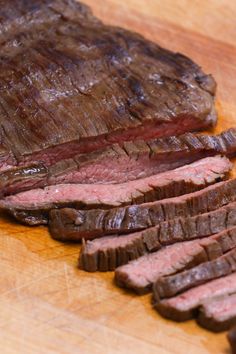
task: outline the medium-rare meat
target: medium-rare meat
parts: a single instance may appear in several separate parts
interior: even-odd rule
[[[232,166],[229,160],[224,157],[216,156],[203,159],[169,172],[166,172],[135,181],[131,181],[123,184],[104,185],[86,184],[68,184],[51,186],[43,189],[37,189],[24,192],[11,196],[7,197],[0,202],[0,207],[9,210],[16,216],[21,215],[26,212],[25,222],[32,224],[42,221],[40,215],[46,215],[48,210],[52,208],[63,207],[67,206],[81,208],[112,207],[136,203],[137,204],[171,197],[198,190],[223,178],[228,173]],[[38,211],[38,219],[31,214],[35,211]]]
[[[216,259],[199,265],[189,270],[186,270],[177,274],[159,278],[155,285],[156,292],[158,292],[160,298],[171,297],[179,293],[181,293],[191,288],[205,283],[210,280],[218,278],[232,273],[236,271],[236,248],[228,252],[224,255]]]
[[[158,251],[150,254],[145,255],[122,266],[118,267],[115,271],[115,278],[116,282],[119,286],[131,289],[140,294],[150,291],[154,282],[158,281],[158,284],[162,284],[161,279],[171,278],[166,276],[177,273],[175,277],[178,277],[179,272],[193,267],[209,260],[216,259],[226,252],[233,248],[236,248],[236,227],[205,239],[199,239],[191,241],[179,242],[169,246],[165,247]],[[227,260],[230,259],[227,252]],[[87,264],[90,266],[91,262]]]
[[[222,255],[226,236],[224,233],[218,235],[212,236],[204,240],[198,240],[177,243],[173,245],[165,247],[157,252],[146,255],[136,260],[130,262],[126,265],[121,266],[116,269],[115,274],[116,283],[120,286],[130,288],[139,293],[143,293],[149,291],[151,288],[153,283],[160,277],[175,273],[179,271],[207,261],[209,259],[215,258]],[[232,242],[236,248],[236,227],[234,233],[234,238]],[[212,252],[212,248],[214,248],[214,252]]]
[[[153,305],[161,315],[167,318],[177,321],[185,321],[192,318],[197,313],[197,309],[202,305],[204,301],[220,296],[230,295],[236,293],[236,272],[227,276],[210,281],[207,283],[191,289],[183,293],[171,298],[167,299],[160,300],[158,291],[157,291],[154,283],[153,290]]]
[[[0,11],[1,22],[0,27],[0,47],[1,51],[0,70],[1,88],[0,105],[1,146],[0,157],[2,168],[34,162],[42,162],[47,166],[65,158],[73,157],[77,153],[87,152],[119,142],[140,138],[145,139],[182,133],[188,131],[206,128],[215,124],[216,118],[214,107],[215,81],[210,75],[205,75],[199,66],[183,55],[169,51],[135,33],[116,27],[105,25],[93,16],[89,8],[81,3],[71,0],[2,0]]]
[[[200,158],[213,155],[220,153],[232,156],[236,151],[236,129],[230,129],[217,136],[199,135],[191,133],[187,133],[179,136],[174,136],[150,140],[146,142],[141,140],[125,142],[122,144],[113,144],[112,146],[92,152],[83,154],[78,154],[71,158],[62,160],[51,166],[46,167],[42,164],[14,168],[0,173],[0,191],[2,195],[7,195],[34,188],[50,185],[70,183],[92,183],[96,184],[101,183],[124,183],[128,181],[148,177],[152,175],[176,168],[192,162]]]
[[[203,303],[199,310],[199,313],[197,318],[197,322],[203,327],[207,329],[215,332],[219,332],[224,331],[230,329],[231,326],[236,325],[236,293],[232,294],[223,296],[216,298],[210,299],[204,302]]]
[[[108,234],[116,234],[129,233],[151,227],[159,224],[160,222],[178,217],[183,217],[195,215],[206,212],[211,210],[215,210],[226,204],[235,200],[236,196],[236,178],[225,182],[221,182],[197,192],[188,194],[173,198],[165,199],[155,202],[110,209],[110,210],[95,209],[89,210],[78,210],[66,208],[64,209],[55,209],[50,212],[50,231],[53,237],[59,240],[73,240],[90,239]]]
[[[138,232],[125,235],[114,235],[98,238],[92,241],[84,242],[80,254],[80,267],[85,270],[90,271],[102,270],[105,271],[112,270],[117,267],[148,253],[154,252],[163,246],[171,244],[178,241],[187,241],[220,233],[218,237],[222,237],[221,245],[224,239],[224,245],[225,252],[235,246],[235,232],[234,227],[236,224],[236,204],[235,202],[211,212],[191,217],[183,218],[178,218],[161,223],[157,226]],[[211,253],[219,254],[218,243],[211,242]]]
[[[236,354],[236,326],[234,327],[229,331],[228,336],[228,340],[229,340],[232,351],[232,354]]]

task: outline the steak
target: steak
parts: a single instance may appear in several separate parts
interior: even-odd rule
[[[151,227],[157,225],[161,222],[178,217],[182,217],[191,216],[217,209],[230,202],[235,201],[236,195],[236,179],[218,183],[196,192],[168,199],[164,199],[156,202],[142,204],[110,209],[111,210],[94,209],[90,210],[60,209],[55,209],[50,212],[50,222],[49,224],[51,235],[58,240],[81,240],[82,238],[89,239],[108,234],[116,234],[129,233]]]
[[[77,153],[89,152],[115,143],[138,139],[151,139],[211,127],[217,122],[214,107],[215,81],[211,76],[203,73],[199,66],[183,55],[169,51],[135,33],[116,27],[105,25],[93,16],[89,8],[81,3],[71,0],[2,0],[0,11],[0,46],[1,50],[0,67],[1,92],[0,97],[0,132],[1,138],[0,161],[2,170],[15,166],[24,166],[39,162],[47,166],[63,159],[72,157]]]
[[[11,196],[5,197],[0,203],[0,207],[8,210],[16,216],[20,216],[26,223],[33,224],[41,223],[42,217],[47,224],[47,214],[50,209],[69,206],[79,208],[93,208],[104,207],[109,208],[117,206],[136,203],[137,204],[171,197],[198,190],[223,178],[228,173],[232,166],[229,160],[224,157],[216,156],[203,159],[193,163],[194,164],[184,166],[172,171],[152,176],[142,179],[121,184],[106,185],[98,184],[66,184],[58,185],[27,191]],[[69,212],[73,213],[73,209]],[[35,216],[31,214],[35,212]],[[26,215],[25,219],[22,215]]]
[[[167,318],[177,321],[185,321],[194,317],[198,309],[206,300],[210,299],[214,299],[215,297],[229,295],[236,293],[236,272],[227,276],[213,280],[207,283],[191,289],[181,294],[171,298],[167,299],[160,300],[158,292],[154,283],[153,290],[153,305],[161,315]]]
[[[229,340],[232,351],[232,354],[236,354],[236,327],[234,327],[229,331],[228,336],[228,340]]]
[[[146,293],[151,290],[153,283],[156,283],[156,288],[162,290],[162,279],[167,279],[175,277],[179,280],[178,275],[184,273],[178,273],[187,268],[191,268],[188,272],[212,262],[217,262],[218,259],[213,261],[207,262],[210,258],[210,260],[220,257],[219,261],[222,257],[226,257],[225,262],[235,255],[235,249],[233,255],[229,255],[231,251],[224,256],[221,256],[224,252],[225,237],[231,238],[228,233],[222,233],[203,240],[199,239],[191,241],[178,242],[170,246],[167,246],[156,252],[145,255],[125,265],[118,267],[115,271],[115,281],[119,286],[131,289],[140,294]],[[231,248],[236,247],[236,228],[232,231],[233,237],[229,243]],[[168,275],[177,273],[177,275],[166,277]],[[200,266],[193,268],[196,265]],[[160,291],[160,296],[163,294]],[[227,274],[226,269],[225,270],[225,274]]]
[[[223,237],[225,250],[228,250],[234,247],[234,227],[236,224],[236,204],[235,202],[211,212],[191,217],[183,218],[178,218],[161,223],[157,226],[138,232],[125,235],[114,235],[102,237],[91,241],[84,242],[80,254],[80,267],[85,270],[90,271],[102,270],[105,271],[112,270],[117,267],[137,258],[147,253],[154,252],[164,246],[180,241],[187,241],[216,234]],[[211,253],[219,251],[217,245],[211,242],[212,248]]]
[[[155,285],[155,288],[158,293],[160,298],[171,297],[179,293],[181,293],[191,288],[205,283],[210,280],[218,278],[232,273],[236,271],[236,247],[234,249],[228,252],[224,255],[216,259],[199,265],[189,270],[184,271],[177,274],[165,277],[158,279]]]
[[[217,136],[200,135],[188,133],[182,135],[156,139],[147,141],[139,140],[133,142],[129,141],[121,144],[114,144],[111,146],[88,153],[78,154],[70,158],[59,161],[51,166],[46,167],[43,163],[20,167],[16,167],[0,173],[0,190],[2,195],[7,195],[34,188],[50,185],[70,183],[92,183],[96,184],[101,183],[124,183],[133,180],[143,178],[182,166],[204,157],[214,155],[218,153],[225,154],[231,156],[235,154],[236,150],[236,129],[230,129]]]
[[[197,318],[197,322],[203,327],[207,329],[215,332],[219,332],[224,331],[230,329],[231,326],[236,325],[236,293],[232,294],[223,296],[216,298],[210,299],[204,302],[203,303],[199,310],[199,314]]]

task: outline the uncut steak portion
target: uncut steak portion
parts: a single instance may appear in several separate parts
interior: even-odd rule
[[[215,155],[219,153],[232,156],[236,153],[236,129],[232,128],[216,136],[188,133],[178,136],[174,136],[150,140],[146,142],[142,140],[130,141],[119,144],[114,144],[109,147],[88,153],[78,154],[69,159],[65,159],[47,167],[42,164],[37,164],[21,167],[17,167],[0,173],[0,193],[3,195],[18,193],[25,190],[50,185],[70,183],[103,183],[121,183],[146,177],[182,166],[204,157]]]
[[[1,51],[0,70],[1,91],[0,96],[0,127],[1,143],[0,160],[2,169],[36,162],[40,162],[48,166],[57,161],[74,156],[77,153],[87,152],[119,142],[165,136],[206,128],[215,124],[216,118],[214,107],[215,81],[210,75],[206,75],[193,61],[178,53],[173,53],[145,39],[136,33],[116,27],[105,25],[93,16],[89,8],[81,3],[71,0],[1,0],[0,47]]]
[[[221,182],[196,192],[154,202],[117,208],[106,210],[102,209],[82,210],[71,209],[67,208],[63,209],[55,209],[50,212],[50,223],[49,223],[51,235],[58,240],[81,240],[82,238],[89,239],[111,234],[116,234],[129,233],[159,225],[158,223],[179,217],[183,217],[192,216],[215,210],[231,202],[235,201],[236,197],[236,178],[232,180]]]
[[[93,208],[104,207],[109,208],[117,206],[156,200],[171,197],[198,190],[206,186],[222,179],[228,173],[232,166],[229,160],[225,157],[216,156],[203,159],[172,171],[159,174],[142,179],[121,184],[106,185],[84,184],[68,184],[51,186],[43,189],[37,189],[24,192],[11,196],[6,197],[0,201],[0,207],[8,210],[16,216],[20,215],[21,219],[26,215],[25,221],[32,224],[41,223],[41,214],[47,222],[47,214],[49,210],[53,208],[69,206],[80,208]],[[36,216],[38,212],[38,219]]]
[[[167,318],[177,321],[185,321],[189,319],[193,318],[196,313],[198,308],[208,299],[214,299],[215,297],[229,295],[236,293],[236,272],[235,272],[227,276],[217,279],[211,281],[207,283],[191,289],[181,294],[171,298],[167,299],[160,300],[158,292],[154,283],[153,292],[153,305],[161,315]]]
[[[236,247],[234,249],[228,252],[224,255],[215,260],[210,261],[199,265],[189,270],[184,271],[174,275],[172,275],[158,279],[155,285],[156,290],[161,298],[171,297],[176,295],[196,286],[206,283],[207,281],[222,277],[230,274],[236,271]]]
[[[117,267],[127,263],[132,260],[136,259],[148,253],[154,252],[164,246],[177,242],[188,241],[216,234],[222,239],[221,243],[224,248],[224,252],[236,246],[236,229],[233,227],[236,226],[236,204],[235,202],[211,212],[191,217],[183,218],[178,218],[161,223],[157,226],[138,232],[125,235],[116,235],[106,236],[90,241],[84,242],[80,254],[80,267],[85,270],[90,271],[102,270],[105,271],[112,270]],[[219,253],[218,243],[211,242],[212,249],[211,252]]]
[[[118,286],[128,288],[133,290],[140,294],[142,294],[150,291],[154,282],[158,282],[159,285],[162,279],[166,279],[166,276],[177,273],[177,277],[179,272],[193,267],[200,264],[217,258],[230,249],[236,248],[236,227],[229,232],[224,232],[217,235],[211,236],[205,239],[199,239],[191,241],[178,242],[170,246],[165,247],[158,251],[150,254],[145,255],[122,266],[115,269],[115,280]],[[90,265],[92,264],[91,260],[86,264]],[[227,248],[224,246],[227,242]]]
[[[232,294],[223,296],[216,298],[210,299],[204,302],[203,303],[199,310],[199,314],[197,318],[197,322],[203,327],[209,330],[216,332],[224,331],[230,329],[231,326],[236,325],[236,293]]]

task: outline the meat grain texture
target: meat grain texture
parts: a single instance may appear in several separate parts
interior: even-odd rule
[[[172,198],[162,200],[154,202],[128,206],[106,210],[102,209],[80,210],[64,208],[52,210],[50,214],[50,231],[53,237],[60,240],[81,240],[82,238],[89,239],[111,234],[124,234],[146,229],[157,225],[161,222],[173,219],[177,217],[184,217],[197,215],[208,211],[215,210],[231,202],[235,201],[236,195],[236,178],[228,181],[215,184],[199,191]]]
[[[234,227],[236,224],[236,202],[227,204],[227,205],[214,211],[191,217],[183,217],[163,222],[156,226],[142,231],[125,235],[114,235],[98,238],[92,241],[84,242],[80,253],[80,267],[85,270],[90,271],[102,270],[105,271],[112,270],[117,267],[148,253],[154,252],[164,246],[179,242],[188,241],[216,234],[222,237],[223,247],[227,250],[235,245],[235,231]],[[218,252],[217,244],[212,244],[212,248],[211,253]]]
[[[1,131],[1,158],[2,170],[27,163],[41,162],[48,166],[64,158],[72,157],[77,153],[89,152],[119,142],[129,140],[154,138],[178,134],[188,131],[206,128],[215,124],[216,118],[214,107],[215,81],[210,75],[206,75],[193,61],[180,54],[171,52],[145,39],[140,35],[117,27],[105,25],[93,15],[87,6],[72,0],[35,0],[29,1],[19,0],[1,1],[0,47],[2,55],[0,63],[0,79],[2,83],[0,115]]]
[[[229,159],[213,155],[222,154],[232,156],[236,151],[236,130],[232,129],[216,136],[185,133],[213,127],[217,120],[214,104],[216,84],[212,76],[205,74],[199,66],[184,55],[167,50],[135,33],[121,28],[105,25],[95,17],[87,6],[72,0],[2,0],[0,10],[0,84],[0,198],[0,207],[13,215],[17,220],[31,225],[47,224],[50,217],[50,229],[54,238],[65,241],[138,231],[127,236],[110,236],[95,243],[84,244],[80,264],[89,270],[108,270],[143,255],[137,262],[138,266],[148,261],[156,267],[162,256],[169,261],[164,272],[145,274],[145,280],[138,285],[140,274],[132,286],[136,289],[149,289],[157,276],[171,274],[205,261],[199,268],[214,268],[214,276],[201,276],[194,284],[214,278],[226,258],[234,273],[229,228],[235,225],[235,215],[227,204],[235,202],[236,190],[236,180],[210,185],[224,178],[231,168]],[[198,321],[209,328],[228,328],[235,320],[235,273],[231,274],[226,265],[224,276],[189,290],[173,298],[160,300],[156,283],[154,287],[155,306],[163,315],[180,320],[188,319],[199,312]],[[222,231],[226,236],[210,236],[207,246],[197,239],[161,248],[157,253],[148,254],[170,243],[210,235]],[[229,337],[232,347],[235,348],[235,332],[230,332]],[[131,281],[121,275],[117,278],[120,285]],[[85,257],[85,248],[92,250],[92,257]],[[194,225],[195,233],[190,237],[190,230]],[[126,269],[132,268],[134,263],[129,263]],[[192,254],[189,249],[190,245],[195,249]],[[164,172],[180,167],[168,174]],[[186,166],[201,158],[205,159]],[[218,260],[210,260],[221,255]],[[121,267],[116,274],[121,274]],[[203,226],[199,227],[199,219]]]
[[[142,140],[127,141],[119,143],[87,153],[77,154],[70,158],[66,158],[48,166],[42,163],[36,163],[10,169],[0,173],[0,191],[3,196],[16,193],[34,188],[66,183],[85,184],[124,183],[130,181],[148,177],[166,171],[171,170],[205,157],[219,154],[223,154],[229,156],[233,156],[236,151],[236,129],[230,129],[216,136],[187,133],[182,135],[156,139],[146,141]]]
[[[179,168],[172,171],[121,184],[105,185],[107,184],[63,184],[46,187],[43,189],[34,189],[14,195],[6,197],[0,202],[0,208],[7,210],[16,217],[26,223],[33,224],[47,223],[47,216],[50,210],[54,208],[73,207],[79,209],[83,208],[87,209],[103,207],[107,209],[122,205],[139,204],[144,202],[153,201],[176,196],[198,190],[206,186],[225,178],[228,174],[232,165],[226,157],[216,156],[203,159]]]

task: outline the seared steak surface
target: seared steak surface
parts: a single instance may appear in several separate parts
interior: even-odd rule
[[[116,142],[140,138],[144,139],[181,133],[187,131],[205,128],[214,124],[216,120],[213,101],[215,90],[215,83],[212,77],[205,75],[197,65],[185,56],[164,49],[135,33],[119,28],[105,25],[93,16],[88,7],[72,0],[2,0],[0,10],[1,23],[0,28],[0,79],[1,83],[0,98],[0,127],[1,144],[0,159],[2,169],[28,162],[43,162],[46,166],[64,158],[74,156],[76,152],[92,151]]]

